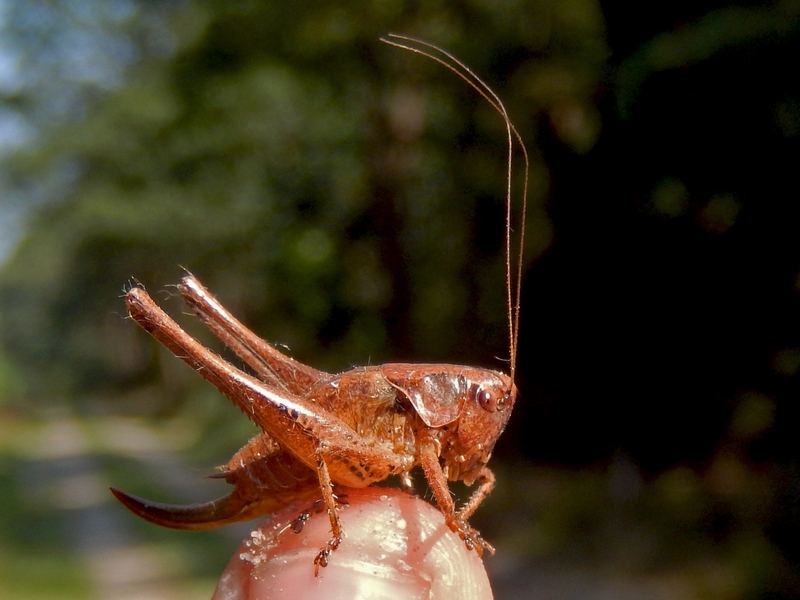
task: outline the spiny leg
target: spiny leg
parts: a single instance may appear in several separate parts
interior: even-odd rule
[[[186,304],[195,312],[211,331],[253,369],[263,381],[279,386],[296,395],[303,395],[315,385],[330,378],[330,375],[303,364],[281,353],[245,326],[223,307],[193,275],[190,274],[183,278],[178,288]]]
[[[318,576],[320,567],[326,567],[328,564],[328,559],[331,553],[340,545],[342,538],[342,529],[338,514],[338,509],[336,501],[332,488],[332,481],[322,452],[318,450],[316,454],[317,460],[317,472],[321,491],[325,505],[327,509],[331,525],[332,536],[324,548],[323,547],[314,559],[315,571],[315,576]]]
[[[241,371],[205,347],[189,335],[157,305],[143,288],[132,288],[126,296],[128,312],[134,320],[181,360],[189,365],[219,390],[283,447],[308,465],[312,470],[316,468],[314,455],[318,439],[327,435],[333,438],[350,439],[354,431],[337,416],[308,403],[302,398],[258,380]],[[378,453],[364,443],[350,443],[348,447],[356,447],[364,454]]]
[[[488,496],[494,487],[496,479],[494,474],[485,464],[481,469],[476,480],[480,484],[470,497],[468,501],[457,511],[457,516],[461,519],[465,521],[470,518],[477,508]]]
[[[447,480],[440,465],[438,454],[433,443],[423,446],[420,459],[420,463],[436,500],[439,509],[445,517],[446,523],[451,530],[458,534],[469,550],[476,550],[480,556],[486,549],[490,554],[494,554],[494,548],[483,539],[479,532],[470,526],[466,520],[467,517],[456,511],[454,502],[451,496]],[[476,504],[472,511],[476,508]]]
[[[137,323],[180,359],[191,367],[247,413],[252,412],[252,400],[246,400],[241,380],[247,377],[240,371],[205,347],[189,335],[155,303],[143,288],[135,287],[127,291],[126,302],[129,314]]]

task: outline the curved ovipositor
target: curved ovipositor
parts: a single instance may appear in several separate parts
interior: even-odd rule
[[[208,530],[236,522],[254,519],[277,511],[294,501],[314,494],[318,484],[317,474],[294,456],[281,450],[274,440],[263,431],[241,449],[226,465],[219,467],[218,472],[208,477],[216,479],[224,479],[235,487],[229,495],[209,502],[184,505],[162,503],[149,500],[112,488],[113,495],[136,515],[154,524],[178,530]]]
[[[251,517],[245,516],[249,513],[253,513],[252,504],[246,502],[234,492],[220,499],[204,503],[187,505],[181,505],[156,502],[135,496],[111,487],[111,491],[118,500],[136,515],[154,524],[172,529],[185,530],[206,530],[215,528],[239,521],[257,517],[265,513],[255,514]]]

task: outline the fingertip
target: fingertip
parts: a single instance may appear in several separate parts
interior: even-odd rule
[[[326,513],[313,514],[298,534],[290,527],[310,504],[295,504],[274,515],[258,527],[239,548],[223,574],[212,600],[234,600],[342,598],[367,597],[397,600],[401,598],[445,598],[457,600],[487,600],[493,597],[483,563],[476,553],[468,551],[462,540],[445,525],[443,515],[429,503],[393,488],[367,488],[347,491],[347,505],[339,510],[345,537],[337,550],[331,554],[328,566],[320,570],[318,578],[314,576],[314,558],[330,536],[330,523]]]

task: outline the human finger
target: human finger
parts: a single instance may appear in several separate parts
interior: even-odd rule
[[[212,600],[234,600],[291,599],[296,600],[369,598],[398,600],[408,598],[444,598],[456,600],[491,600],[492,593],[483,563],[476,552],[468,550],[462,540],[446,526],[442,513],[429,503],[396,489],[371,487],[359,490],[349,490],[339,513],[345,536],[337,550],[330,555],[327,567],[319,569],[319,576],[314,575],[314,558],[330,537],[330,522],[324,510],[316,515],[309,504],[293,504],[262,523],[240,546],[221,578]],[[305,511],[311,515],[298,534],[298,516]]]

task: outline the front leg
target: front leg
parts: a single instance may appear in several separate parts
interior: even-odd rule
[[[493,555],[495,551],[494,547],[484,540],[478,531],[473,528],[468,524],[467,519],[474,511],[489,491],[484,489],[485,483],[474,493],[464,508],[457,512],[452,498],[447,480],[439,462],[439,455],[435,442],[430,442],[422,445],[420,460],[421,465],[440,510],[443,514],[448,527],[458,534],[469,550],[475,549],[481,556],[484,550]],[[493,485],[493,479],[489,485]]]
[[[479,472],[476,480],[479,484],[478,488],[474,491],[467,503],[459,509],[457,513],[458,517],[464,520],[468,520],[477,508],[494,488],[496,479],[494,474],[485,464]]]

